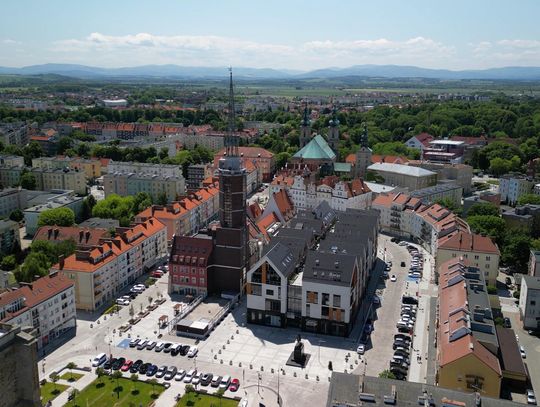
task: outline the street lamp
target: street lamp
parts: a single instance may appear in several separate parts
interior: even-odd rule
[[[320,349],[321,343],[325,343],[325,341],[323,340],[318,340],[318,358],[319,364],[321,363],[320,360]]]
[[[260,395],[260,388],[261,374],[259,373],[257,373],[258,382],[257,383],[258,391],[258,395]]]
[[[279,384],[280,386],[280,381],[281,365],[278,370],[277,385],[277,402],[279,407],[281,405],[280,400],[280,389]]]

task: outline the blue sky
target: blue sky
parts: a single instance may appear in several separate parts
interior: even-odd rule
[[[175,0],[7,0],[2,2],[0,22],[0,66],[21,66],[44,63],[76,63],[98,66],[114,67],[153,64],[174,64],[194,66],[242,66],[297,69],[304,70],[326,67],[344,67],[356,64],[403,64],[434,68],[462,69],[507,66],[540,66],[540,0],[501,1],[497,0],[454,0],[450,1],[404,0],[353,1],[255,0],[246,1],[234,0],[207,1]]]

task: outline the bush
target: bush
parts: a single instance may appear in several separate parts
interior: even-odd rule
[[[488,284],[487,289],[488,294],[497,294],[497,290],[496,286],[490,285],[489,286]]]
[[[519,299],[520,295],[520,292],[518,291],[514,291],[513,296],[514,298]]]

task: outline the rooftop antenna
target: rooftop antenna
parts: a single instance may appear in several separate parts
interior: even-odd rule
[[[238,157],[239,153],[238,145],[239,147],[238,137],[234,134],[235,130],[235,113],[234,94],[232,74],[232,67],[229,67],[230,78],[229,87],[228,114],[228,127],[224,142],[225,144],[227,155],[229,157]]]

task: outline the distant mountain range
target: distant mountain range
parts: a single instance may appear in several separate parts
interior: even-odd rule
[[[345,68],[328,68],[305,72],[292,70],[279,70],[267,68],[234,67],[235,78],[248,79],[279,79],[283,78],[292,79],[355,77],[389,78],[419,78],[449,80],[511,80],[530,81],[540,80],[540,67],[507,67],[478,70],[465,70],[457,71],[441,69],[432,69],[413,66],[387,65],[358,65]],[[226,67],[193,67],[174,65],[151,65],[117,68],[104,68],[73,64],[43,64],[18,68],[0,67],[0,74],[30,75],[53,74],[85,79],[144,77],[160,78],[223,79],[227,74]]]

